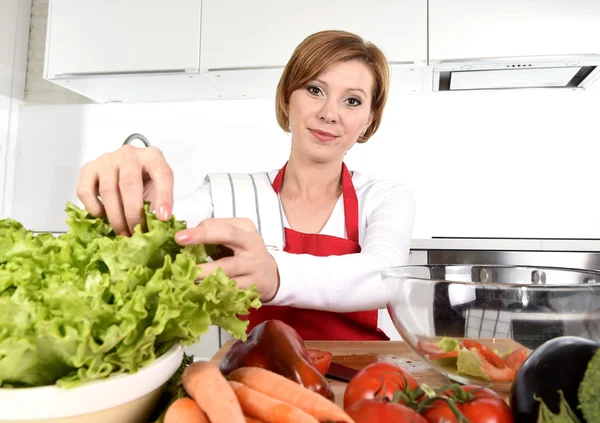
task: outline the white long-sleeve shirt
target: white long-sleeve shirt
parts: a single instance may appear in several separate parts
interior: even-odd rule
[[[381,277],[381,269],[407,264],[415,214],[415,202],[412,193],[406,186],[391,180],[377,179],[359,172],[354,172],[352,178],[359,204],[359,235],[360,253],[339,256],[319,257],[306,254],[294,254],[281,251],[270,251],[277,264],[280,277],[280,287],[274,299],[267,305],[290,306],[339,312],[348,312],[385,308],[387,298]],[[193,193],[175,201],[174,212],[176,218],[186,220],[190,228],[207,218],[213,217],[213,210],[210,183],[205,182]],[[343,196],[341,196],[320,234],[346,238]],[[278,170],[268,172],[272,181],[277,174]],[[290,227],[284,214],[284,227]]]

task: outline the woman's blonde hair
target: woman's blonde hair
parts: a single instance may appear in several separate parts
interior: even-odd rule
[[[276,115],[278,123],[284,131],[289,132],[289,101],[292,93],[302,87],[319,74],[328,66],[339,61],[359,60],[371,69],[374,79],[371,107],[373,119],[365,134],[360,136],[357,142],[361,143],[365,142],[376,132],[380,125],[389,90],[389,70],[386,58],[381,50],[370,42],[366,42],[358,35],[344,31],[334,30],[328,30],[315,33],[307,37],[297,46],[285,68],[277,87],[276,100]]]

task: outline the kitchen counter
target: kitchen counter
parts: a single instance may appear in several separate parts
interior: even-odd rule
[[[334,362],[359,370],[376,361],[388,361],[393,362],[406,369],[416,378],[419,383],[425,383],[434,388],[438,388],[448,384],[448,380],[425,363],[402,341],[305,341],[306,348],[332,352]],[[334,392],[336,403],[343,407],[343,398],[347,382],[328,379]],[[210,361],[218,366],[227,350],[231,347],[233,341],[228,341]],[[501,394],[506,401],[508,401],[508,394]]]

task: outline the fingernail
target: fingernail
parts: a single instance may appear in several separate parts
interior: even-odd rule
[[[178,243],[186,243],[190,241],[191,239],[191,234],[188,232],[183,231],[178,233],[175,236],[175,238]]]
[[[169,206],[165,205],[161,205],[159,208],[159,219],[163,220],[168,220],[169,218],[170,213]]]

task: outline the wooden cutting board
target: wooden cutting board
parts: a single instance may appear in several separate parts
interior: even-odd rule
[[[446,385],[451,382],[420,359],[408,346],[405,342],[399,341],[305,341],[306,348],[332,352],[334,362],[359,370],[376,361],[391,361],[406,369],[416,378],[419,383],[425,383],[435,389]],[[331,379],[328,379],[334,392],[337,405],[343,406],[343,397],[347,383]],[[210,361],[218,366],[225,353],[231,346],[234,341],[228,341]],[[521,345],[507,340],[503,346],[498,340],[492,346],[501,350],[513,349]],[[508,393],[504,392],[499,393],[508,403]],[[489,343],[483,341],[484,345]]]

